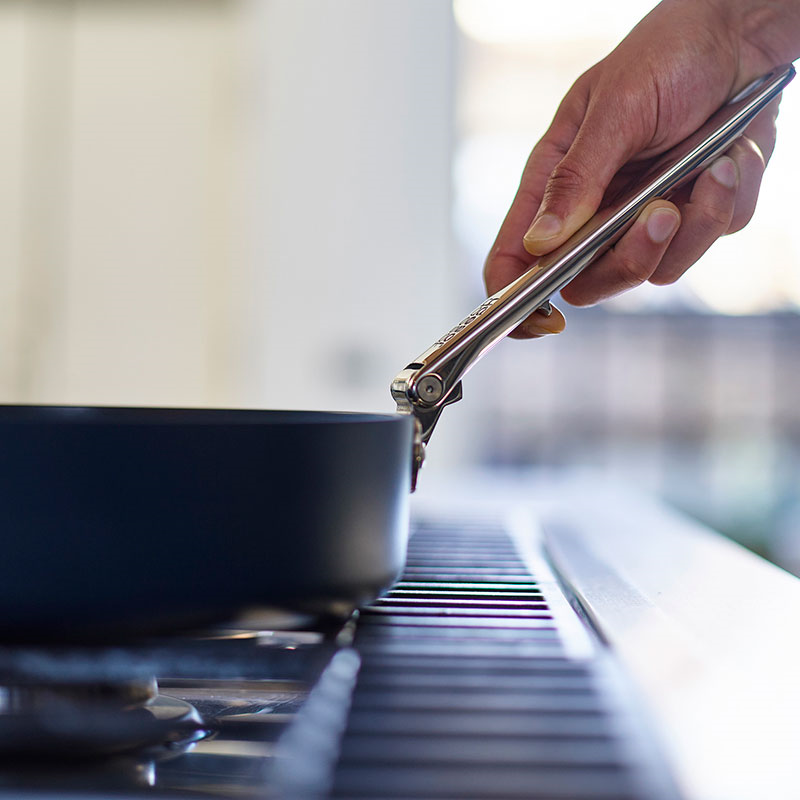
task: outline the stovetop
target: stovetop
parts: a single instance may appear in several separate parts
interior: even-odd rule
[[[263,797],[277,743],[340,648],[348,624],[336,619],[314,619],[271,613],[239,622],[242,627],[197,632],[173,638],[121,644],[51,645],[0,645],[0,670],[5,686],[0,692],[0,797],[17,796],[16,790],[88,793],[143,793],[169,796],[200,793],[213,797]],[[303,630],[267,629],[257,623],[288,626],[301,621]]]
[[[0,645],[0,796],[273,798],[572,798],[656,799],[676,796],[634,702],[613,661],[572,608],[546,561],[520,539],[505,520],[422,518],[414,522],[405,571],[390,593],[347,618],[312,619],[286,615],[257,616],[228,628],[125,644]]]

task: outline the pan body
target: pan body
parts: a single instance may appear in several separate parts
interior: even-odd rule
[[[0,634],[29,639],[154,632],[227,619],[244,609],[260,605],[324,609],[363,602],[391,583],[402,567],[406,545],[412,420],[399,416],[316,412],[185,409],[0,406],[0,534],[4,547],[0,561]]]

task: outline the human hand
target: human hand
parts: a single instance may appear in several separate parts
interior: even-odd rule
[[[525,168],[518,191],[486,263],[485,277],[488,293],[494,293],[528,269],[535,259],[561,244],[596,212],[605,194],[647,167],[652,160],[696,130],[728,97],[768,70],[800,54],[800,5],[794,0],[767,3],[757,0],[663,0],[612,53],[578,79],[563,100],[548,131],[534,149]],[[573,305],[589,305],[649,280],[663,285],[677,280],[719,236],[744,228],[754,211],[763,172],[774,147],[777,100],[756,118],[736,144],[671,201],[653,201],[617,245],[571,282],[561,293]],[[524,338],[538,333],[542,315],[534,314],[513,334]]]

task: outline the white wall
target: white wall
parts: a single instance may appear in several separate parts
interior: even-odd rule
[[[391,409],[388,387],[391,377],[461,314],[448,276],[452,57],[451,9],[448,0],[336,0],[7,0],[0,5],[0,103],[0,402],[140,403]]]
[[[2,56],[16,59],[0,75],[3,91],[14,85],[21,98],[4,122],[0,150],[16,172],[19,181],[2,181],[0,207],[5,209],[10,240],[20,243],[0,264],[4,282],[12,290],[5,293],[2,400],[43,402],[162,403],[210,402],[223,390],[227,375],[215,361],[220,298],[225,296],[228,244],[236,222],[228,163],[232,147],[230,87],[233,71],[230,4],[215,2],[101,2],[40,0],[4,3],[0,28],[16,45]]]
[[[441,334],[458,314],[446,299],[453,293],[448,268],[450,237],[450,168],[452,112],[452,27],[450,3],[446,0],[408,0],[398,3],[369,0],[273,0],[251,3],[255,88],[251,104],[257,111],[250,147],[255,154],[252,252],[254,274],[246,286],[258,285],[247,314],[248,363],[259,370],[259,383],[247,387],[269,406],[391,409],[388,384],[393,376]]]

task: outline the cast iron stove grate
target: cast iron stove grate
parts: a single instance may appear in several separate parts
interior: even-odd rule
[[[511,536],[500,524],[419,522],[411,537],[405,574],[387,595],[361,610],[351,651],[343,651],[288,735],[281,781],[291,797],[388,798],[548,798],[636,800],[673,797],[669,782],[650,749],[613,664],[600,647],[577,659],[567,646],[558,618],[547,599],[557,589],[551,581],[545,589],[524,563]],[[338,748],[320,744],[321,731],[339,739]],[[309,756],[314,752],[318,770],[308,770]]]

